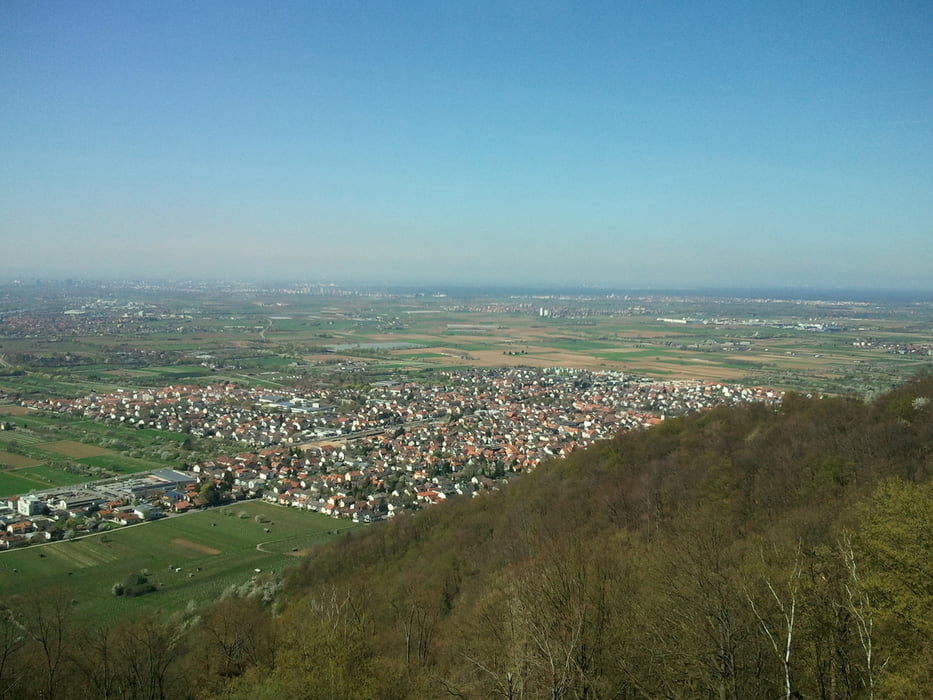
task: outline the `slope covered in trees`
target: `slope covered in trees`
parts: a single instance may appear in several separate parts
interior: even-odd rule
[[[114,630],[72,633],[85,641],[62,651],[44,622],[57,608],[33,603],[10,607],[0,631],[0,676],[5,688],[23,689],[22,668],[33,668],[31,680],[52,678],[35,695],[121,697],[348,698],[923,698],[933,689],[933,379],[924,376],[870,403],[854,399],[788,396],[781,407],[747,406],[673,419],[645,432],[628,433],[540,468],[503,491],[473,500],[459,500],[369,528],[315,553],[291,573],[285,601],[273,610],[256,598],[229,598],[187,623],[136,622]]]

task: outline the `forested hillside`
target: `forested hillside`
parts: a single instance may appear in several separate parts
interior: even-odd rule
[[[870,403],[855,399],[788,396],[780,408],[750,405],[668,420],[653,429],[623,435],[544,466],[498,493],[444,505],[374,526],[313,554],[288,577],[285,600],[271,606],[254,597],[230,597],[185,623],[149,620],[112,629],[70,633],[82,642],[55,656],[34,635],[0,657],[0,677],[26,696],[44,694],[35,681],[56,673],[46,692],[57,697],[407,698],[927,698],[933,688],[933,381],[928,374]],[[33,623],[8,616],[5,634],[12,639]],[[31,684],[13,672],[32,667]]]

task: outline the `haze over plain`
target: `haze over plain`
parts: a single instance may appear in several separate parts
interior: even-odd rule
[[[774,3],[766,7],[737,3],[517,2],[400,2],[3,3],[0,7],[0,85],[5,93],[0,118],[0,276],[277,278],[370,282],[607,286],[807,285],[930,289],[933,237],[933,6],[924,2]]]

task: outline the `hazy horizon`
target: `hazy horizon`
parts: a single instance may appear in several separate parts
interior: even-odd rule
[[[382,284],[628,288],[779,288],[930,289],[933,237],[933,8],[926,3],[752,6],[720,2],[691,7],[602,2],[481,3],[468,5],[405,1],[390,4],[335,2],[125,4],[115,2],[7,3],[0,7],[0,82],[7,98],[0,114],[0,277],[183,279],[301,279]]]

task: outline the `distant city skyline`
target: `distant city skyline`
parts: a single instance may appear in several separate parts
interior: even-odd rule
[[[393,3],[334,2],[5,3],[0,6],[0,88],[0,277],[332,280],[347,283],[561,286],[615,289],[704,287],[933,288],[933,5],[917,2],[648,4],[621,2],[482,2],[465,4],[404,1]]]

